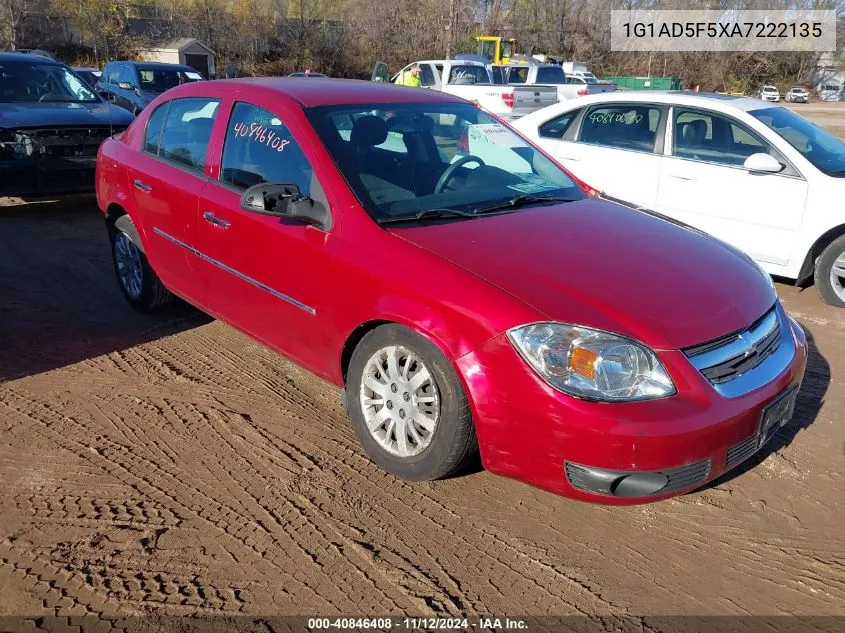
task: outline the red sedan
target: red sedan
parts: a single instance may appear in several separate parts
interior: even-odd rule
[[[479,452],[485,468],[569,496],[608,504],[652,501],[694,489],[739,464],[764,445],[791,416],[807,356],[804,333],[781,307],[770,279],[749,258],[713,238],[655,215],[601,199],[504,124],[465,101],[437,92],[350,81],[291,79],[204,81],[177,87],[156,98],[123,134],[102,144],[97,165],[97,194],[111,240],[117,277],[127,301],[142,312],[162,307],[176,294],[344,389],[348,415],[366,452],[381,468],[415,481],[441,478],[459,471]]]

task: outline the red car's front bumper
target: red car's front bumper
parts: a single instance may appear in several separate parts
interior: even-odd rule
[[[600,503],[644,503],[670,497],[696,488],[730,470],[757,450],[756,439],[764,408],[802,380],[807,360],[806,337],[798,325],[781,312],[785,327],[781,345],[792,345],[794,352],[774,379],[745,395],[729,398],[721,395],[680,350],[657,352],[678,389],[676,395],[662,399],[628,403],[603,403],[580,400],[553,389],[523,361],[504,334],[493,338],[479,349],[458,359],[458,366],[466,384],[473,408],[484,467],[492,472],[518,479],[562,495]],[[635,473],[667,479],[667,484],[655,493],[644,496],[616,496],[609,492],[600,494],[584,491],[583,478],[603,472],[613,474]]]

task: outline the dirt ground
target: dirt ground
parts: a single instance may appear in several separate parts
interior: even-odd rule
[[[365,458],[342,411],[338,392],[237,332],[183,305],[155,317],[132,312],[118,291],[101,216],[86,202],[76,205],[16,206],[0,209],[0,616],[91,616],[103,619],[103,631],[122,622],[117,616],[177,614],[234,615],[591,615],[845,615],[845,497],[843,493],[845,378],[845,311],[823,306],[813,291],[777,285],[788,311],[799,319],[811,342],[811,358],[793,420],[764,452],[714,485],[673,500],[645,506],[614,508],[573,502],[482,471],[438,483],[407,484],[383,473]],[[25,631],[43,625],[43,620],[29,620]]]

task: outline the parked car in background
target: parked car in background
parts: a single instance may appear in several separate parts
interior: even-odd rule
[[[507,86],[494,84],[488,68],[484,63],[467,60],[425,60],[410,64],[391,79],[386,64],[377,61],[372,74],[373,81],[394,81],[399,74],[408,71],[415,63],[420,69],[420,78],[422,87],[455,95],[477,103],[485,109],[507,120],[514,120],[524,115],[557,102],[557,90],[555,86]]]
[[[74,67],[73,71],[83,79],[90,87],[95,87],[102,74],[100,70],[95,68],[79,67]]]
[[[562,67],[556,64],[546,64],[534,62],[528,63],[513,62],[502,67],[505,73],[505,83],[517,85],[552,85],[556,86],[558,102],[586,95],[614,91],[615,85],[611,84],[589,83],[584,79],[565,75]]]
[[[48,51],[40,49],[15,49],[9,52],[21,54],[32,55],[49,59],[53,61],[59,61],[54,54]]]
[[[96,87],[103,97],[136,115],[157,96],[169,89],[178,85],[203,80],[203,75],[190,66],[162,63],[122,61],[107,62]]]
[[[764,104],[757,99],[700,93],[610,93],[572,100],[522,118],[515,126],[588,184],[607,194],[687,223],[745,251],[770,274],[794,279],[799,286],[814,278],[818,292],[827,304],[845,307],[845,219],[842,202],[845,198],[845,142],[781,105]]]
[[[561,66],[567,76],[583,79],[585,83],[595,84],[599,82],[598,78],[590,71],[585,63],[576,61],[563,61]]]
[[[778,88],[770,85],[766,85],[761,88],[758,94],[759,99],[766,101],[779,102],[781,97]]]
[[[106,138],[125,129],[133,117],[122,109],[104,102],[90,86],[63,64],[43,57],[28,54],[0,53],[0,197],[13,196],[32,198],[63,193],[93,191],[95,157],[100,143]]]
[[[819,99],[822,101],[845,101],[845,85],[841,85],[834,83],[822,84],[819,89]]]
[[[801,86],[793,86],[786,94],[784,98],[785,102],[798,103],[807,103],[809,99],[809,91],[805,88]]]
[[[304,71],[294,72],[288,75],[288,77],[295,78],[328,78],[325,74],[308,70]]]
[[[699,232],[651,214],[588,196],[583,186],[531,144],[489,114],[449,93],[359,82],[251,78],[179,86],[151,103],[123,135],[104,143],[98,160],[97,195],[111,242],[118,284],[131,306],[149,312],[177,294],[343,389],[347,414],[366,453],[383,469],[410,480],[439,479],[467,467],[478,452],[488,470],[581,499],[609,504],[653,501],[695,489],[749,458],[789,421],[806,366],[807,348],[803,330],[784,312],[769,278],[738,250]],[[489,162],[472,155],[452,163],[459,138],[466,132],[485,145]],[[384,147],[390,133],[401,134],[401,147]]]

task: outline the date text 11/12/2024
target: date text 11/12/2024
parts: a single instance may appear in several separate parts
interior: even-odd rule
[[[474,629],[491,631],[524,630],[528,629],[528,623],[524,619],[501,617],[478,617],[470,618],[418,618],[412,617],[394,618],[308,618],[307,629],[314,631],[337,629],[354,629],[391,630],[395,628],[411,631],[420,630],[451,630],[462,631]]]

